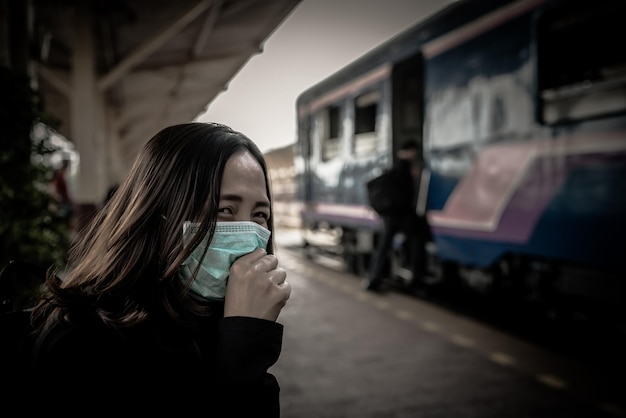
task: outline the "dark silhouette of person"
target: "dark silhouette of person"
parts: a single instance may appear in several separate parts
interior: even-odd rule
[[[363,287],[371,291],[380,291],[382,283],[385,277],[389,260],[389,253],[394,237],[401,232],[405,235],[405,249],[408,259],[408,264],[413,276],[410,287],[416,286],[421,280],[420,272],[423,267],[423,260],[421,256],[423,243],[421,239],[421,218],[416,214],[417,192],[421,170],[417,159],[419,152],[419,145],[417,141],[410,139],[402,143],[396,154],[396,159],[391,169],[396,187],[403,192],[398,194],[403,198],[398,203],[392,213],[381,215],[383,226],[376,248],[371,261],[368,277],[364,280]]]

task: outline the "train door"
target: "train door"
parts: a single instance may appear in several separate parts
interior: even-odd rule
[[[423,109],[424,83],[423,58],[422,54],[416,54],[394,66],[392,73],[392,108],[391,112],[392,134],[392,146],[394,158],[398,149],[403,142],[410,139],[416,140],[420,145],[420,150],[422,150],[423,126]],[[403,245],[404,237],[400,234],[395,239],[391,259],[391,275],[409,284],[413,279],[413,275],[409,268],[406,260],[410,260],[410,255],[406,254],[407,248]],[[417,200],[416,205],[416,210],[420,215],[424,215],[425,204],[424,199],[428,177],[428,172],[425,168],[423,157],[423,152],[420,152],[417,158],[418,179],[415,183]],[[427,243],[430,235],[424,221],[424,226],[419,225],[422,245],[417,249],[420,253],[419,259],[425,262]],[[425,266],[424,271],[428,270]]]
[[[393,152],[394,158],[398,148],[403,141],[414,138],[419,144],[422,151],[423,128],[424,79],[423,60],[422,54],[417,54],[395,65],[392,75],[392,124]],[[425,166],[422,152],[418,156],[418,167],[421,172],[416,183],[416,194],[418,198],[416,209],[420,215],[424,215],[425,209],[425,200],[428,182],[428,171]]]
[[[422,139],[423,115],[423,59],[421,53],[395,65],[392,74],[392,115],[393,147],[394,155],[400,143],[408,139],[416,139],[421,145]]]

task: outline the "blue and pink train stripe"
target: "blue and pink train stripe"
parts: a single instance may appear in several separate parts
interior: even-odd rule
[[[623,268],[626,264],[624,250],[626,231],[626,132],[612,134],[565,136],[512,144],[496,145],[484,148],[466,175],[455,184],[441,209],[430,205],[427,216],[441,256],[474,265],[487,266],[509,251]],[[449,181],[432,174],[428,200],[442,201],[440,183],[450,189]]]

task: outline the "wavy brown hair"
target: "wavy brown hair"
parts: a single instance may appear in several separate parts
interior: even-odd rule
[[[148,141],[136,159],[128,175],[108,202],[96,215],[89,225],[79,233],[79,238],[72,247],[69,255],[68,272],[62,281],[51,275],[47,280],[48,294],[34,310],[33,317],[40,331],[48,330],[57,320],[72,321],[73,313],[89,311],[96,314],[107,324],[117,327],[128,327],[140,323],[152,315],[166,315],[177,321],[185,321],[197,315],[207,315],[209,311],[205,302],[194,295],[176,275],[182,263],[207,234],[212,239],[217,219],[221,184],[225,165],[231,156],[244,150],[250,152],[260,164],[265,176],[267,194],[271,204],[270,184],[263,154],[250,139],[226,126],[212,123],[188,123],[165,128]],[[190,220],[200,221],[200,229],[188,246],[183,245],[182,223]],[[273,253],[273,242],[271,236],[266,251]],[[273,232],[272,216],[268,220],[268,228]]]

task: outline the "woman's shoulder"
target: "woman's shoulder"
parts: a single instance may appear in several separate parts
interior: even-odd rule
[[[78,321],[68,321],[60,320],[55,323],[47,330],[36,337],[34,351],[35,359],[46,361],[51,358],[73,362],[78,362],[86,358],[95,358],[98,353],[105,353],[109,356],[119,351],[123,343],[121,335],[112,328],[108,326],[96,315],[82,315]]]
[[[141,356],[140,352],[128,342],[123,333],[108,325],[96,317],[90,315],[86,315],[75,321],[58,321],[44,334],[40,335],[35,345],[31,366],[32,370],[31,379],[46,387],[43,397],[53,403],[58,402],[59,397],[65,397],[71,392],[73,401],[78,403],[69,406],[70,410],[78,405],[85,405],[91,402],[100,402],[104,399],[108,399],[108,404],[100,407],[123,407],[121,399],[132,400],[134,391],[149,384],[152,375],[147,375],[149,356]],[[56,406],[64,409],[68,406],[64,403]]]

